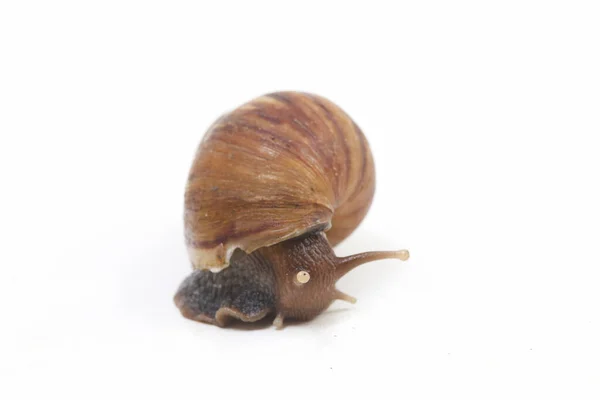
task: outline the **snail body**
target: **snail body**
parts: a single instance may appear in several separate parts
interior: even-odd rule
[[[354,302],[354,298],[336,290],[335,282],[357,265],[378,259],[391,258],[408,259],[408,251],[364,253],[339,259],[331,248],[347,237],[361,222],[371,205],[375,186],[374,164],[369,146],[361,130],[338,106],[321,97],[299,92],[277,92],[254,99],[220,118],[209,128],[200,145],[191,168],[185,193],[185,236],[190,260],[195,271],[183,281],[174,299],[184,317],[223,326],[233,317],[250,323],[271,314],[275,315],[274,325],[282,328],[284,319],[310,320],[324,310],[336,299]]]

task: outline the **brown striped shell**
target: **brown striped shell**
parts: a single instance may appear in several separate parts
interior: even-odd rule
[[[201,143],[192,165],[185,193],[185,238],[193,268],[219,270],[227,266],[235,249],[239,248],[248,253],[316,230],[324,230],[332,247],[346,238],[362,220],[369,208],[373,197],[375,181],[373,159],[366,139],[361,131],[348,115],[332,102],[315,95],[296,92],[278,92],[256,98],[218,119],[209,129]]]

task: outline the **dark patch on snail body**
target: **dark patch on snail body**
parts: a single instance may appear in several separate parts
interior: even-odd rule
[[[250,322],[263,318],[275,305],[275,278],[271,264],[258,254],[247,255],[239,251],[232,257],[231,266],[217,273],[206,270],[196,270],[182,282],[174,300],[186,318],[213,323],[223,326],[231,316]]]

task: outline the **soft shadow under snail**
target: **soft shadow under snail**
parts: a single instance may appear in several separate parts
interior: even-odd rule
[[[387,258],[408,259],[408,251],[370,252],[337,258],[331,248],[348,236],[364,218],[372,201],[375,183],[373,157],[363,133],[347,114],[330,101],[315,95],[296,92],[278,92],[254,99],[220,118],[211,126],[201,142],[192,165],[185,193],[185,238],[194,272],[183,281],[175,296],[175,303],[186,318],[223,326],[233,318],[248,322],[256,321],[270,314],[275,315],[274,326],[281,328],[285,319],[309,320],[321,313],[336,299],[355,303],[355,298],[336,290],[335,282],[359,264]]]

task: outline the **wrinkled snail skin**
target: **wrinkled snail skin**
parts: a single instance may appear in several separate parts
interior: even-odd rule
[[[375,184],[373,159],[367,141],[358,126],[338,107],[322,97],[299,92],[279,92],[260,97],[247,103],[218,119],[209,129],[201,143],[193,162],[185,192],[185,238],[194,272],[183,281],[175,297],[175,303],[186,318],[223,326],[233,318],[252,323],[270,314],[275,315],[274,325],[281,328],[285,319],[310,320],[323,311],[336,299],[354,302],[354,298],[338,291],[334,283],[353,268],[363,263],[385,258],[408,259],[408,252],[372,252],[341,258],[335,256],[332,247],[347,237],[364,218],[372,201]]]

